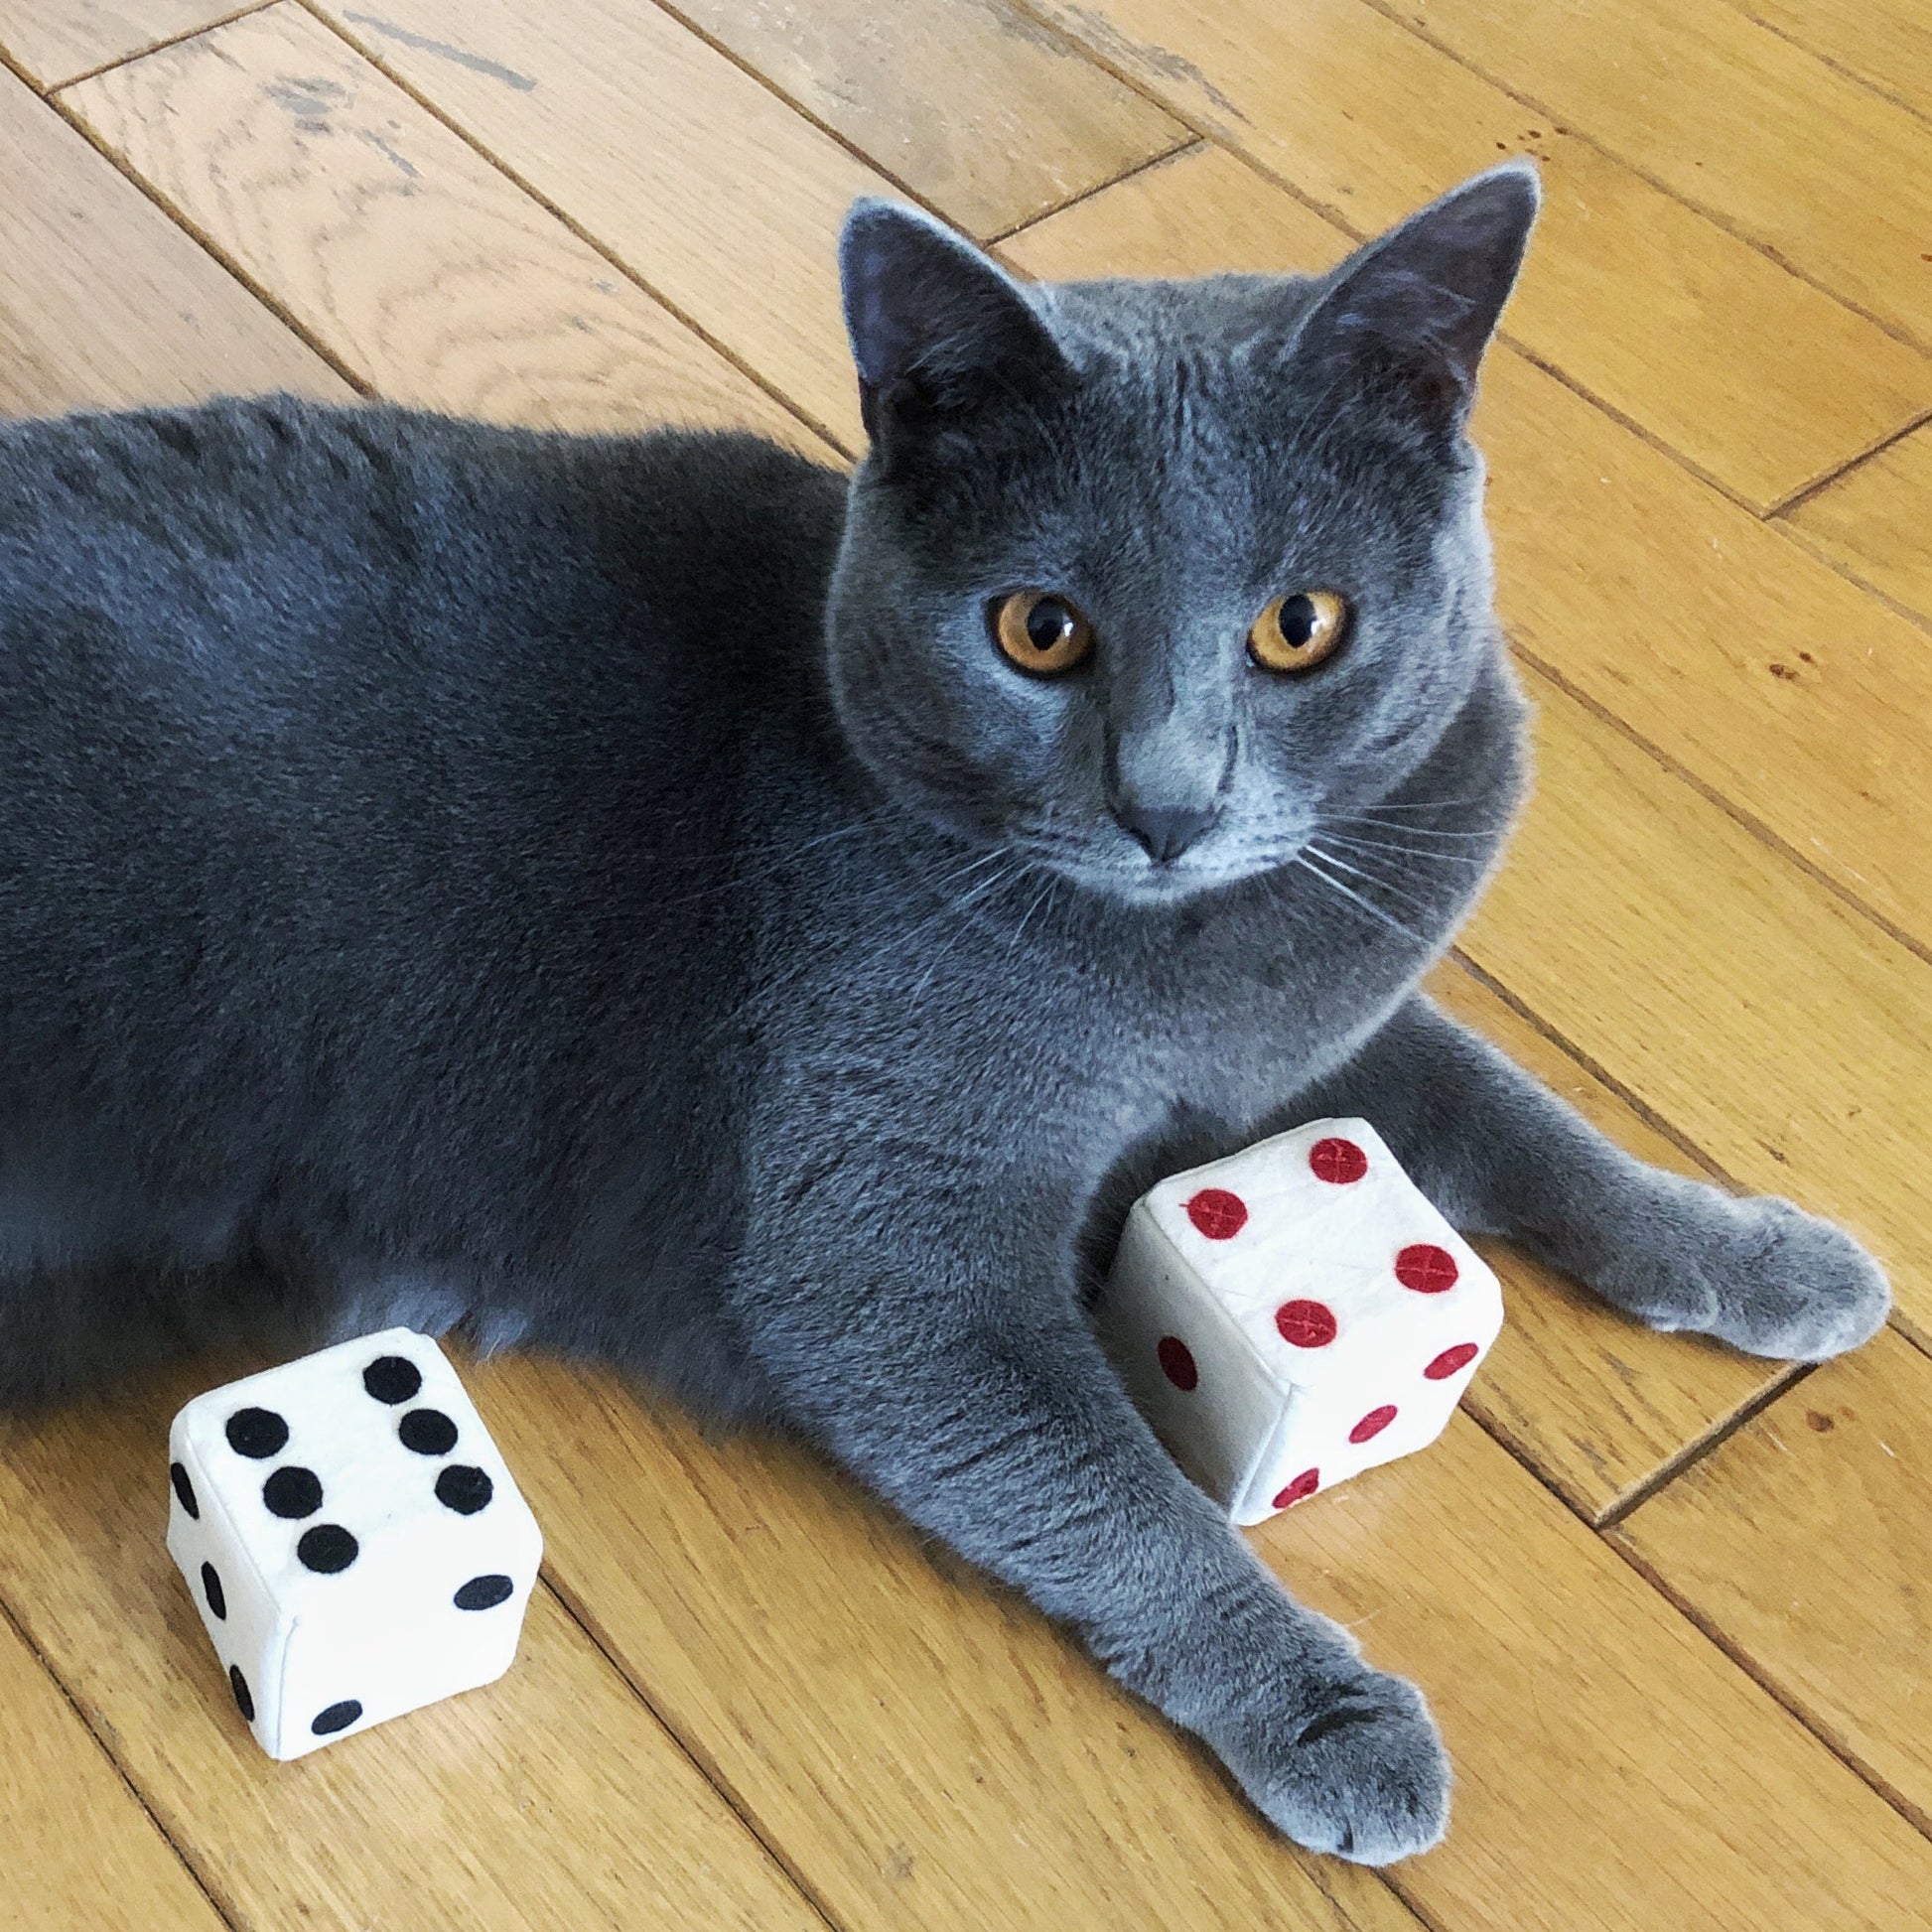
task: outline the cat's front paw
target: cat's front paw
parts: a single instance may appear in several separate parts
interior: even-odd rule
[[[1368,1864],[1387,1864],[1440,1844],[1448,1826],[1450,1774],[1448,1758],[1421,1693],[1404,1679],[1363,1669],[1325,1688],[1313,1705],[1249,1729],[1221,1751],[1259,1808],[1292,1840],[1311,1850]]]
[[[1659,1328],[1705,1331],[1749,1352],[1784,1359],[1822,1360],[1860,1345],[1883,1324],[1892,1300],[1887,1282],[1875,1261],[1845,1231],[1774,1196],[1735,1199],[1701,1185],[1684,1182],[1651,1227],[1649,1241],[1616,1256],[1602,1290]]]

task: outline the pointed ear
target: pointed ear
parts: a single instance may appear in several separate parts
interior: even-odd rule
[[[925,420],[957,420],[1006,394],[1033,394],[1071,375],[1061,351],[1013,279],[990,259],[930,217],[902,206],[868,198],[856,203],[845,223],[840,250],[845,318],[857,366],[865,425],[876,446],[890,444],[894,433]]]
[[[1355,253],[1330,274],[1330,287],[1308,317],[1297,337],[1297,355],[1370,361],[1381,379],[1393,377],[1428,415],[1447,427],[1459,427],[1472,401],[1478,365],[1516,279],[1542,197],[1534,164],[1518,159],[1476,176]]]

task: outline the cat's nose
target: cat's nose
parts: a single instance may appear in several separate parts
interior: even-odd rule
[[[1169,864],[1178,858],[1209,828],[1216,815],[1216,807],[1161,807],[1125,802],[1114,807],[1114,814],[1121,827],[1139,842],[1157,864]]]

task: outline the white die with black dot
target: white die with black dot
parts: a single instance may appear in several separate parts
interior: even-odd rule
[[[512,1663],[541,1556],[540,1530],[451,1365],[433,1340],[400,1327],[339,1345],[197,1397],[174,1418],[170,1443],[172,1497],[166,1545],[188,1584],[242,1717],[271,1757],[288,1760],[400,1714],[498,1678]]]
[[[1240,1524],[1253,1524],[1370,1466],[1425,1448],[1440,1435],[1502,1324],[1502,1297],[1494,1274],[1416,1187],[1365,1120],[1315,1121],[1156,1185],[1134,1205],[1095,1316],[1099,1335],[1135,1401],[1186,1472]]]

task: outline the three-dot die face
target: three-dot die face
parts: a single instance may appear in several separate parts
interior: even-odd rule
[[[1322,1120],[1158,1185],[1134,1207],[1098,1314],[1101,1335],[1132,1392],[1188,1472],[1242,1522],[1256,1522],[1369,1466],[1424,1447],[1439,1434],[1501,1323],[1501,1296],[1492,1274],[1409,1180],[1367,1122]]]
[[[225,1671],[234,1706],[270,1754],[286,1758],[497,1675],[510,1663],[541,1553],[537,1527],[455,1373],[432,1340],[394,1329],[314,1355],[202,1397],[183,1410],[172,1431],[170,1543]]]

